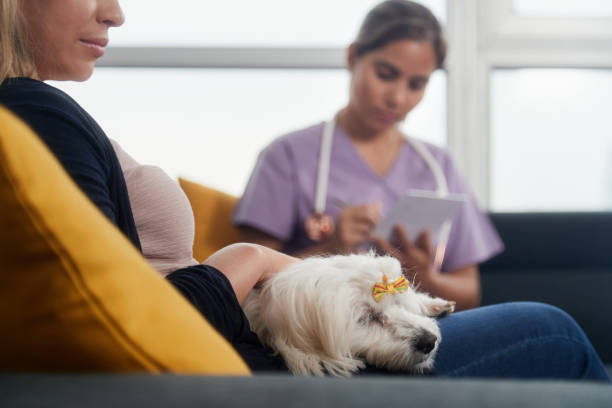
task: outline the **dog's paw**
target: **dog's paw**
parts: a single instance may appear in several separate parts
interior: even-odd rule
[[[424,309],[424,314],[430,317],[443,317],[448,315],[453,312],[454,312],[455,308],[456,302],[452,301],[448,301],[440,298],[431,298],[424,300],[422,305]]]
[[[442,306],[433,306],[432,310],[434,314],[431,316],[436,317],[443,317],[448,315],[454,312],[456,303],[455,301],[448,301]]]

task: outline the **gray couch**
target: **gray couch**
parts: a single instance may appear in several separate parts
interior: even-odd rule
[[[462,380],[384,377],[345,379],[297,378],[286,376],[258,376],[250,378],[231,378],[164,375],[160,376],[142,375],[13,375],[0,378],[0,407],[67,407],[83,408],[112,407],[233,407],[240,408],[259,407],[263,408],[288,407],[354,407],[375,408],[398,407],[439,408],[447,406],[455,408],[470,407],[520,408],[535,407],[612,407],[612,386],[588,383],[549,381]]]
[[[506,246],[506,251],[481,266],[482,300],[484,305],[519,300],[527,300],[545,302],[559,307],[573,316],[587,334],[606,365],[612,366],[612,212],[585,213],[499,213],[490,215]]]
[[[85,407],[129,406],[164,407],[168,406],[201,407],[205,406],[250,407],[332,407],[341,406],[368,407],[521,407],[612,407],[612,386],[585,382],[499,380],[487,379],[453,379],[405,377],[362,377],[348,380],[336,379],[310,379],[281,376],[259,375],[249,378],[232,378],[166,375],[105,375],[93,374],[0,374],[0,407]],[[556,305],[569,312],[581,325],[606,363],[612,365],[612,327],[610,323],[612,280],[612,213],[536,213],[530,214],[492,214],[492,218],[507,246],[506,252],[482,266],[483,304],[520,300],[542,301]]]

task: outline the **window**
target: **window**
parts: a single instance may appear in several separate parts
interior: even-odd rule
[[[504,211],[539,210],[543,211],[558,210],[612,210],[612,121],[609,108],[612,104],[612,70],[572,69],[499,69],[493,71],[491,80],[492,138],[492,207]]]
[[[611,117],[604,112],[612,101],[609,96],[612,67],[612,19],[609,12],[611,2],[581,1],[512,0],[474,1],[449,2],[449,23],[455,54],[449,74],[449,144],[480,202],[492,211],[575,211],[612,210],[610,195],[610,171]]]
[[[608,0],[513,0],[513,6],[515,11],[519,14],[528,17],[565,17],[569,18],[584,17],[612,17],[612,2]]]

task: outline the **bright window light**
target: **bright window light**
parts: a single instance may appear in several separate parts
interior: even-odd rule
[[[121,3],[127,20],[122,28],[111,30],[111,45],[150,46],[340,46],[347,46],[355,37],[359,26],[368,10],[380,2],[377,0],[310,0],[306,1],[262,0],[207,1],[197,0],[129,0]],[[423,0],[422,3],[429,7],[444,22],[446,15],[446,0]]]
[[[203,69],[154,69],[98,68],[91,79],[84,83],[52,82],[75,98],[98,121],[109,137],[118,141],[127,152],[142,163],[160,166],[173,177],[182,176],[235,195],[241,195],[260,150],[273,139],[287,132],[328,119],[347,102],[349,74],[343,70]],[[404,123],[402,129],[408,133],[442,145],[446,144],[446,74],[438,70],[433,76],[428,87],[427,96]]]
[[[492,111],[491,145],[492,193],[492,209],[499,211],[571,211],[612,210],[612,117],[609,110],[612,105],[612,70],[580,69],[509,69],[493,71],[492,78],[491,107]]]
[[[547,17],[584,18],[612,17],[612,1],[608,0],[513,0],[513,5],[514,9],[518,14],[530,17]]]

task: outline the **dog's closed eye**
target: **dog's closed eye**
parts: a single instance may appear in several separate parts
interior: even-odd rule
[[[375,324],[383,326],[387,321],[387,317],[382,313],[376,311],[373,307],[368,307],[365,314],[362,315],[358,320],[360,324],[365,325]]]

